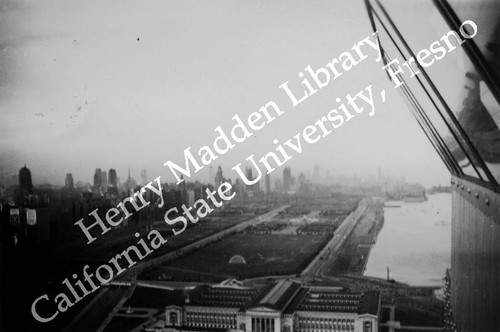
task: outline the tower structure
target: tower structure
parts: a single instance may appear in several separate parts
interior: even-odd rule
[[[31,173],[29,169],[28,169],[25,164],[24,167],[19,170],[19,187],[21,191],[24,195],[33,193],[33,189]]]
[[[95,169],[93,185],[94,189],[99,189],[102,185],[102,172],[100,168]]]
[[[65,179],[65,189],[74,189],[74,181],[73,177],[71,173],[67,173]]]

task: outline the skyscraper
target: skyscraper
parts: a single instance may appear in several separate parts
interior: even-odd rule
[[[65,189],[74,189],[74,180],[71,173],[67,173],[65,179]]]
[[[108,183],[110,187],[117,187],[117,179],[116,170],[114,169],[110,169],[108,173]]]
[[[23,194],[30,194],[33,192],[32,189],[32,179],[30,170],[25,166],[19,170],[19,186]]]
[[[99,189],[101,187],[102,183],[102,173],[100,168],[98,168],[95,170],[93,186],[95,189]]]
[[[125,184],[124,184],[127,189],[128,193],[130,193],[135,188],[137,184],[135,180],[131,177],[130,171],[130,167],[128,170],[128,176],[126,181]]]
[[[224,181],[223,174],[221,166],[218,166],[218,167],[215,178],[215,187],[218,188],[222,183]]]
[[[245,172],[247,180],[252,181],[254,179],[253,176],[252,168],[247,166],[245,170]],[[247,185],[246,187],[247,191],[251,191],[253,187],[253,185]]]

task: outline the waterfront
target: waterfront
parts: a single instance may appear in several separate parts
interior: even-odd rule
[[[450,267],[451,257],[451,194],[441,193],[428,196],[428,201],[419,203],[412,203],[400,201],[396,202],[386,202],[386,205],[397,206],[401,207],[388,207],[384,208],[385,223],[378,236],[377,241],[371,252],[364,275],[385,278],[387,274],[387,266],[390,270],[390,277],[398,281],[407,283],[411,285],[428,286],[442,285],[446,269]]]

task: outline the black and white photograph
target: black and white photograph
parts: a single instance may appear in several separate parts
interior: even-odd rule
[[[0,0],[0,332],[500,332],[500,0],[216,0]]]

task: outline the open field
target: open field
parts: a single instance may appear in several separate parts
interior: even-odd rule
[[[208,246],[198,251],[193,252],[170,263],[147,272],[140,276],[141,279],[165,280],[191,280],[218,281],[232,277],[240,279],[261,276],[295,274],[300,272],[314,257],[326,243],[331,236],[326,234],[315,235],[265,234],[238,233]],[[241,255],[245,260],[247,264],[228,264],[233,255]]]
[[[176,237],[172,232],[172,226],[169,226],[162,222],[159,226],[154,228],[159,231],[163,238],[169,241],[153,252],[148,259],[160,256],[178,249],[189,244],[250,219],[250,216],[238,215],[239,216],[206,218],[195,224],[189,222],[187,229]],[[84,254],[80,253],[77,257],[75,253],[71,254],[76,257],[67,258],[75,261],[82,261],[86,263],[94,263],[99,262],[104,263],[109,261],[113,253],[118,254],[127,248],[131,245],[135,245],[138,241],[132,232],[127,238],[123,238],[121,242],[114,243],[105,247],[89,248],[85,248]],[[140,232],[141,237],[145,237],[149,232],[148,228]],[[176,229],[180,229],[180,225],[176,225]],[[91,261],[87,257],[92,257]]]
[[[268,220],[250,225],[236,234],[231,235],[206,246],[168,263],[144,272],[139,275],[139,279],[158,280],[217,282],[229,278],[245,279],[255,277],[281,275],[293,275],[301,272],[321,250],[332,237],[334,233],[350,212],[354,210],[359,202],[359,197],[340,197],[329,195],[318,195],[294,200],[290,205]],[[177,238],[170,238],[167,247],[178,247],[177,240],[184,244],[191,239],[203,236],[196,231],[201,228],[193,227]],[[247,264],[229,264],[229,259],[235,255],[241,255]],[[221,226],[213,222],[205,225],[214,225]],[[233,218],[222,218],[220,220],[231,220]],[[189,240],[183,237],[189,235]]]

